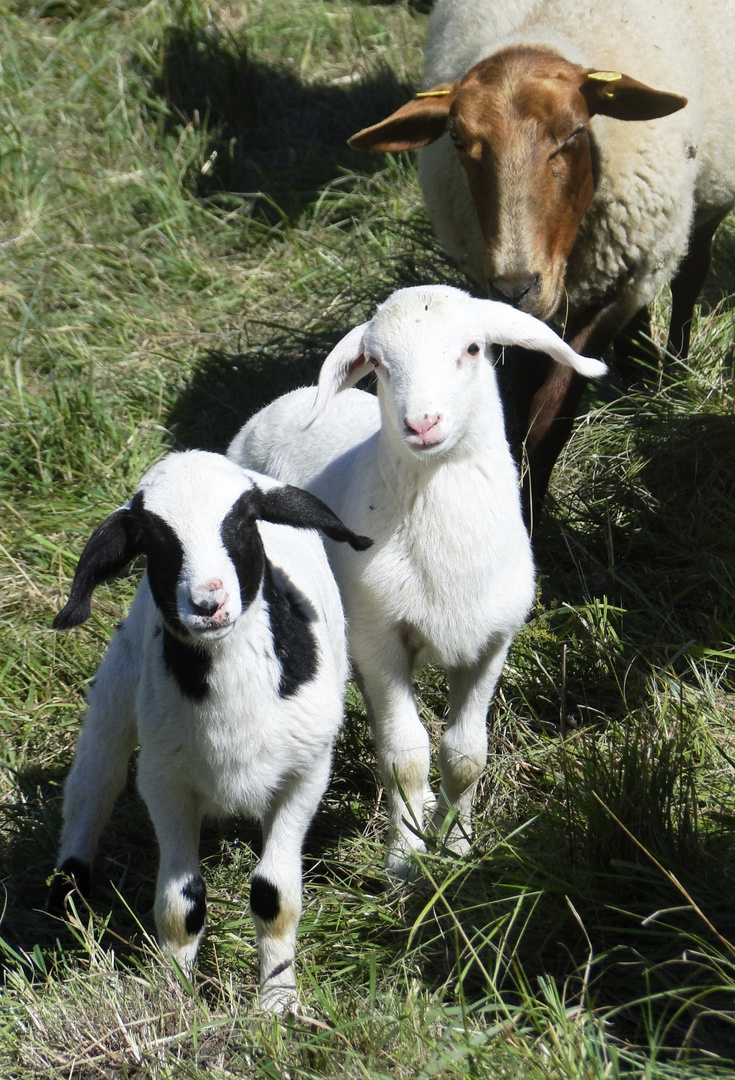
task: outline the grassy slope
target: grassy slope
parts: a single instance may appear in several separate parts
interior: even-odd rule
[[[0,400],[0,688],[4,994],[0,1002],[0,1072],[9,1076],[521,1076],[525,1077],[696,1076],[705,1065],[735,1069],[733,1030],[733,658],[735,534],[732,306],[734,232],[723,230],[691,358],[622,400],[602,391],[566,453],[537,543],[542,576],[537,611],[515,647],[492,715],[493,754],[482,790],[476,849],[466,862],[435,853],[424,861],[421,883],[408,895],[387,889],[380,870],[383,823],[372,751],[358,695],[352,691],[332,788],[311,834],[299,968],[311,1019],[279,1026],[251,1012],[255,960],[244,902],[258,834],[243,822],[205,829],[202,848],[213,905],[195,994],[157,962],[149,935],[156,847],[132,782],[104,838],[95,906],[68,932],[40,912],[58,835],[61,788],[78,729],[84,686],[135,588],[135,575],[99,590],[93,617],[82,632],[58,637],[48,630],[87,534],[168,446],[223,447],[247,414],[282,390],[313,379],[327,347],[395,286],[429,279],[465,284],[437,249],[424,218],[411,159],[366,158],[345,148],[345,137],[403,100],[418,72],[425,15],[415,6],[346,0],[225,4],[72,1],[6,8],[0,24],[4,111],[0,132],[0,234],[3,390]],[[419,680],[426,723],[437,729],[445,708],[442,677],[429,671]]]

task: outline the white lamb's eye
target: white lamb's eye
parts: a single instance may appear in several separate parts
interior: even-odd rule
[[[467,347],[467,352],[469,355],[474,356],[478,355],[480,351],[480,347],[478,343],[473,343]]]
[[[377,368],[381,365],[379,359],[374,356],[368,355],[366,360],[375,368]]]

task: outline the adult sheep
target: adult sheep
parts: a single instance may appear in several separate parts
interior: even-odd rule
[[[438,0],[429,24],[425,64],[426,93],[350,140],[353,146],[379,152],[426,148],[419,157],[419,175],[428,210],[441,243],[490,295],[546,320],[565,324],[565,337],[576,351],[599,356],[629,323],[640,326],[646,307],[660,287],[670,281],[673,295],[668,350],[686,356],[693,308],[708,268],[714,231],[735,202],[735,84],[732,61],[735,26],[734,0],[610,0],[606,4],[557,0]],[[526,440],[532,501],[537,506],[543,498],[554,462],[568,438],[585,381],[568,369],[544,362],[532,372],[526,359],[511,375],[508,392],[520,437]]]

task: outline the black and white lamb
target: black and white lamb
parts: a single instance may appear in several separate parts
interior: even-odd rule
[[[205,885],[199,871],[198,848],[202,817],[243,814],[261,821],[264,850],[251,880],[250,903],[259,951],[262,1007],[277,1011],[296,1007],[294,960],[296,932],[301,910],[301,852],[304,836],[329,780],[333,744],[341,724],[348,666],[342,604],[317,529],[333,539],[365,550],[371,540],[353,534],[328,507],[310,494],[243,469],[221,455],[194,451],[170,454],[144,476],[132,501],[112,514],[92,535],[81,554],[68,602],[54,620],[55,629],[74,627],[87,619],[94,587],[142,554],[148,565],[128,616],[111,643],[90,689],[87,713],[65,789],[63,831],[49,908],[60,910],[72,876],[83,893],[89,890],[92,863],[101,832],[126,779],[128,760],[139,743],[138,785],[150,813],[161,852],[154,915],[161,947],[188,969],[194,962],[205,921]]]

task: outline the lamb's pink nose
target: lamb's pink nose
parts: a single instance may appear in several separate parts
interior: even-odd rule
[[[227,598],[223,590],[223,582],[219,579],[211,579],[198,589],[193,590],[190,598],[192,606],[198,615],[213,616],[225,602]]]
[[[411,433],[419,436],[424,441],[431,430],[439,423],[442,418],[440,414],[427,415],[421,419],[415,420],[407,418],[404,421],[406,429]]]

